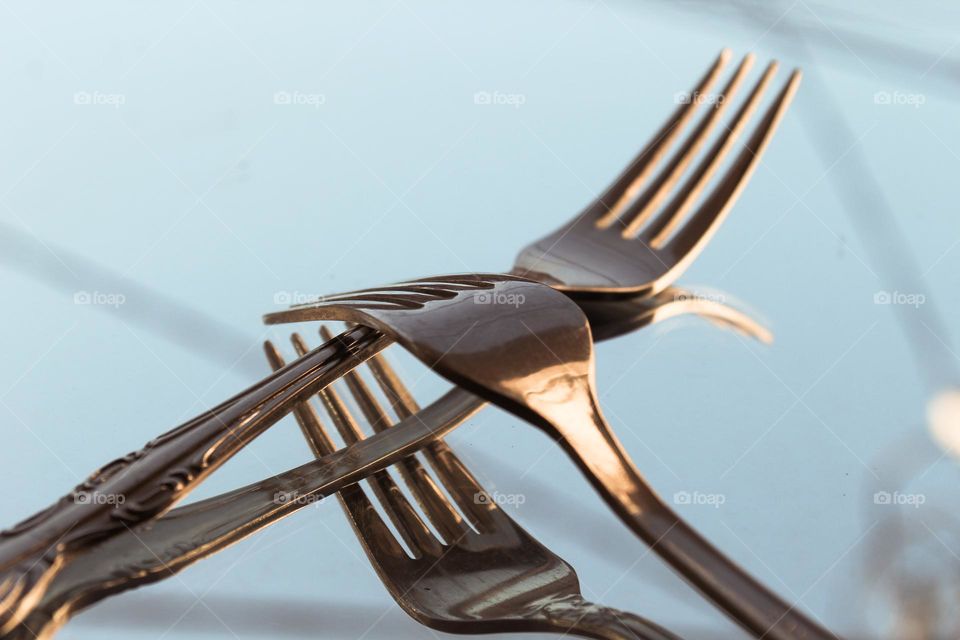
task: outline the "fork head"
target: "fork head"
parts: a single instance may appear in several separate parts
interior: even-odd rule
[[[322,300],[264,316],[267,324],[319,320],[338,320],[371,326],[392,337],[423,362],[450,381],[541,426],[551,427],[530,404],[563,404],[571,393],[580,393],[593,386],[594,358],[590,327],[583,312],[570,298],[549,286],[517,276],[498,274],[470,274],[439,277],[331,296]]]
[[[421,453],[434,472],[430,476],[413,455],[391,469],[403,477],[408,492],[440,535],[433,534],[387,471],[369,478],[373,495],[411,552],[407,552],[377,512],[370,497],[360,485],[349,485],[338,497],[380,578],[402,609],[425,626],[455,633],[552,631],[592,637],[676,640],[674,636],[654,623],[634,615],[584,602],[575,570],[518,525],[482,487],[443,440],[431,442]],[[398,419],[419,412],[417,404],[381,354],[367,363]],[[352,371],[344,377],[354,399],[375,432],[391,427],[392,421],[357,371]],[[361,429],[332,386],[320,392],[327,412],[348,445],[364,438]],[[329,452],[334,447],[311,406],[303,402],[294,414],[317,455]],[[267,355],[275,369],[284,363],[276,348],[267,342]],[[299,355],[307,351],[306,342],[296,333],[291,339]],[[434,476],[452,499],[453,504],[433,485]],[[458,505],[465,517],[460,517],[453,505]]]
[[[724,124],[714,143],[694,166],[694,162],[753,64],[753,55],[747,55],[715,99],[708,93],[730,56],[726,49],[663,127],[620,176],[583,211],[554,232],[522,249],[511,272],[541,281],[576,296],[634,295],[658,292],[674,281],[692,262],[717,230],[751,175],[796,91],[800,78],[799,70],[793,72],[754,130],[744,147],[707,196],[700,198],[756,110],[778,67],[775,61],[768,66],[730,122]],[[700,104],[709,102],[708,111],[658,175],[651,175]]]
[[[395,529],[397,536],[378,513],[371,498],[360,485],[350,485],[338,496],[384,585],[408,614],[427,626],[454,632],[497,631],[507,624],[512,631],[548,628],[529,619],[528,611],[539,609],[544,599],[579,594],[579,583],[574,569],[527,533],[495,503],[443,441],[436,441],[423,452],[440,483],[465,514],[461,517],[444,496],[436,503],[433,482],[413,455],[392,470],[401,474],[416,502],[410,502],[386,471],[369,478],[373,494]],[[377,382],[390,400],[396,417],[420,410],[382,357],[372,364]],[[351,444],[363,438],[363,433],[333,386],[321,391],[323,405],[346,443]],[[347,381],[352,395],[375,430],[391,427],[392,422],[358,374],[353,371]],[[311,406],[303,402],[294,414],[317,455],[329,453],[334,446]],[[284,365],[282,357],[272,344],[266,343],[267,354],[274,368]],[[305,341],[296,333],[291,338],[299,356],[306,350]],[[433,533],[412,505],[417,504],[442,537]]]

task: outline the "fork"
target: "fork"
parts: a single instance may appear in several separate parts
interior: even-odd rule
[[[360,484],[348,486],[337,495],[376,572],[396,601],[410,616],[429,627],[453,633],[475,633],[549,631],[608,640],[680,640],[675,635],[643,617],[588,602],[582,597],[575,569],[527,533],[495,503],[444,441],[434,440],[422,451],[427,461],[458,510],[439,492],[431,477],[414,456],[406,457],[398,467],[408,489],[440,536],[433,534],[385,470],[371,478],[374,495],[413,555],[409,555],[378,514]],[[368,361],[377,381],[399,419],[417,414],[419,406],[383,357]],[[363,379],[353,370],[344,378],[367,423],[378,433],[391,427],[391,421]],[[332,385],[320,392],[323,406],[347,445],[364,439],[362,431]],[[324,455],[335,448],[311,405],[302,401],[293,413],[316,455]],[[273,343],[264,346],[273,368],[283,366],[283,359]],[[296,332],[290,337],[298,355],[308,351],[304,340]]]
[[[498,405],[536,425],[561,444],[620,519],[714,604],[758,637],[774,640],[793,638],[822,639],[835,637],[756,581],[702,537],[657,496],[638,471],[601,414],[595,384],[595,364],[590,325],[580,308],[566,295],[541,283],[511,275],[474,274],[438,277],[391,286],[331,296],[313,304],[266,315],[266,323],[339,320],[370,326],[389,335],[433,370],[460,387]]]
[[[574,296],[631,296],[658,292],[676,280],[705,247],[732,207],[756,167],[796,91],[801,78],[800,70],[793,70],[743,150],[694,212],[694,207],[751,118],[779,67],[775,60],[768,65],[737,112],[676,191],[677,186],[708,139],[756,59],[751,53],[745,56],[721,92],[713,98],[708,92],[731,56],[726,48],[693,90],[635,159],[599,197],[558,229],[521,250],[510,273],[543,282]],[[710,109],[658,175],[651,175],[686,125],[692,120],[695,109],[703,102],[710,102]]]
[[[111,595],[164,579],[273,523],[303,507],[400,460],[459,425],[482,408],[472,395],[452,391],[416,414],[403,419],[392,428],[303,466],[245,487],[172,510],[158,518],[130,526],[129,530],[98,543],[64,567],[53,579],[27,617],[10,632],[2,636],[11,640],[49,638],[77,612]],[[591,301],[591,319],[599,341],[682,314],[694,314],[762,341],[770,341],[770,332],[735,309],[679,289],[669,289],[649,299]],[[278,496],[295,498],[279,501]],[[432,448],[427,454],[437,456]]]

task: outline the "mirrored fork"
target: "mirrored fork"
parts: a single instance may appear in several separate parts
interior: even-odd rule
[[[431,628],[453,633],[553,632],[606,640],[680,640],[674,634],[640,616],[591,603],[583,598],[575,570],[519,526],[489,496],[455,454],[441,439],[422,450],[440,485],[453,500],[451,505],[414,455],[404,459],[397,468],[413,498],[440,536],[433,533],[385,470],[370,478],[375,496],[412,555],[408,555],[359,484],[348,486],[337,495],[375,570],[396,602],[414,619]],[[410,417],[421,409],[385,359],[378,355],[368,362],[376,380],[398,418]],[[345,380],[368,425],[379,432],[391,427],[391,420],[356,369],[345,375]],[[346,444],[362,441],[364,433],[332,385],[319,393],[325,409]],[[296,419],[316,455],[326,455],[335,448],[312,407],[304,401],[295,410]],[[278,350],[269,342],[264,347],[274,369],[285,364]],[[298,333],[290,337],[299,356],[309,349]],[[323,328],[324,339],[330,334]]]
[[[796,91],[801,78],[800,70],[793,71],[734,161],[721,175],[717,172],[758,107],[777,70],[776,61],[768,65],[731,121],[722,125],[715,141],[694,166],[694,161],[704,147],[754,62],[752,53],[745,56],[718,96],[708,94],[731,55],[725,49],[687,98],[627,168],[598,198],[557,230],[523,248],[510,273],[543,282],[574,296],[629,296],[656,293],[675,281],[705,247],[735,202],[756,167]],[[709,105],[708,112],[657,175],[653,172],[703,102]],[[707,195],[700,199],[715,176],[716,183]]]
[[[590,327],[581,309],[563,293],[538,282],[503,274],[469,274],[431,278],[392,286],[336,295],[313,304],[266,315],[266,323],[340,320],[370,326],[389,335],[429,367],[463,389],[496,404],[540,427],[563,447],[622,521],[713,603],[755,635],[770,640],[835,638],[832,634],[772,593],[699,535],[656,495],[637,469],[601,414],[596,390],[594,353]]]
[[[325,495],[330,495],[378,470],[396,463],[465,422],[483,406],[474,396],[454,390],[389,429],[365,439],[355,445],[260,482],[175,509],[158,518],[131,525],[123,533],[97,542],[56,574],[26,618],[2,638],[12,640],[33,640],[50,638],[72,615],[114,594],[162,580],[273,523]],[[590,301],[590,319],[599,339],[611,338],[681,314],[693,314],[766,343],[772,338],[766,329],[739,311],[688,291],[671,288],[651,298],[612,301],[606,300]],[[442,444],[428,450],[427,454],[443,460]],[[363,360],[362,351],[350,355],[351,365]],[[278,501],[277,496],[297,496],[292,500]]]

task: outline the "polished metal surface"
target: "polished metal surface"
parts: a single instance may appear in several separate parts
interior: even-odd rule
[[[75,557],[58,572],[20,623],[3,634],[4,638],[50,637],[77,612],[115,594],[164,579],[295,512],[415,452],[426,443],[459,425],[483,405],[470,396],[451,392],[425,408],[414,418],[402,421],[392,430],[265,480],[179,508],[108,538]],[[278,500],[278,496],[293,496],[297,499]]]
[[[385,471],[373,475],[369,481],[376,499],[399,534],[409,553],[381,518],[361,485],[352,485],[341,491],[338,497],[372,564],[393,598],[410,615],[428,627],[454,633],[553,632],[607,640],[679,640],[677,636],[644,617],[585,601],[572,567],[525,531],[497,505],[453,451],[440,439],[427,444],[422,453],[434,475],[430,475],[414,455],[403,460],[396,467],[413,499],[413,503]],[[420,411],[415,400],[385,359],[379,357],[369,365],[394,414],[405,419]],[[354,371],[345,376],[349,390],[365,419],[375,431],[389,430],[393,423],[362,377]],[[365,438],[362,430],[332,385],[320,392],[324,408],[345,442],[354,443]],[[310,404],[303,402],[294,411],[302,431],[318,456],[327,454],[335,447]],[[283,357],[270,342],[266,349],[273,368],[283,366]],[[306,353],[306,343],[298,333],[290,337],[298,354]],[[412,505],[417,504],[437,534],[432,533]]]
[[[267,315],[265,321],[271,324],[317,320],[342,320],[370,326],[391,336],[428,366],[461,387],[499,405],[543,429],[563,447],[622,521],[712,602],[757,636],[773,639],[802,638],[829,638],[834,636],[752,578],[699,535],[657,496],[640,474],[602,416],[596,394],[594,352],[587,316],[565,295],[547,285],[514,276],[495,274],[467,274],[439,277],[330,296],[318,302]]]
[[[725,218],[756,167],[796,91],[802,75],[794,69],[740,153],[695,210],[695,205],[755,112],[778,67],[776,61],[769,64],[730,123],[723,124],[722,132],[675,192],[674,191],[722,116],[754,62],[753,54],[746,55],[719,95],[711,96],[710,89],[731,56],[725,49],[688,97],[621,174],[596,200],[558,229],[521,250],[511,273],[543,282],[574,296],[595,295],[633,295],[658,292],[673,282],[701,252]],[[708,102],[707,113],[659,174],[652,174],[692,117],[699,104]]]
[[[390,343],[384,336],[365,328],[354,328],[283,369],[277,371],[236,396],[146,444],[143,449],[131,453],[101,468],[59,501],[13,527],[0,532],[0,634],[6,634],[16,627],[40,600],[54,576],[79,555],[103,541],[162,514],[234,454],[286,414],[298,399],[310,395]]]
[[[581,299],[577,301],[589,322],[593,339],[598,342],[619,336],[662,321],[684,315],[695,315],[723,328],[727,328],[766,344],[772,344],[774,337],[770,330],[743,312],[727,304],[679,287],[672,286],[653,296],[645,297],[598,299]]]
[[[401,462],[402,458],[425,446],[428,454],[443,457],[443,444],[431,444],[434,439],[454,429],[483,407],[483,400],[455,389],[413,415],[407,415],[392,428],[277,476],[169,512],[92,544],[59,571],[21,622],[4,635],[13,638],[51,637],[73,614],[109,596],[161,580],[308,505],[390,465]],[[700,299],[686,290],[672,288],[652,298],[591,302],[590,307],[594,324],[603,336],[611,337],[685,314],[693,314],[762,341],[770,341],[770,332],[743,313],[727,305]],[[363,354],[354,354],[352,364],[357,364]],[[297,497],[277,502],[277,495]],[[304,362],[306,355],[290,365]]]

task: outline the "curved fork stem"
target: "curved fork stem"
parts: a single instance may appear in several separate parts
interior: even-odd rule
[[[553,422],[569,455],[582,467],[597,490],[623,521],[662,558],[719,608],[757,637],[766,640],[837,640],[835,636],[779,597],[747,573],[704,538],[659,498],[643,478],[604,421],[594,397],[590,394],[589,402],[577,403],[579,414],[571,401],[550,407],[561,411]]]
[[[550,601],[537,612],[545,617],[557,630],[582,637],[600,640],[682,640],[681,638],[653,622],[631,613],[589,602],[578,595]]]

